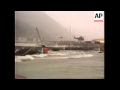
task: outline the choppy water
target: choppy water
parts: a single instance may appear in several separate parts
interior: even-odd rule
[[[68,57],[68,55],[69,51],[66,51],[54,52],[51,51],[49,52],[51,55],[40,57],[34,57],[34,60],[19,62],[15,63],[15,73],[21,75],[25,76],[29,79],[69,79],[67,78],[72,79],[103,79],[104,77],[104,53],[90,52],[85,52],[87,56],[87,54],[92,55],[88,57],[72,58],[66,58],[66,59],[63,57]],[[75,51],[73,54],[73,51],[71,55],[69,55],[69,56],[74,55],[72,56],[76,55]],[[77,52],[78,54],[80,53],[78,52]],[[57,55],[52,55],[55,54]],[[30,58],[29,55],[28,57]],[[61,56],[60,54],[61,52]],[[64,55],[65,54],[67,55]]]
[[[47,54],[41,54],[37,55],[39,54],[31,55],[19,56],[15,56],[15,62],[19,62],[33,60],[37,58],[42,59],[64,59],[77,58],[87,57],[91,57],[94,55],[90,53],[89,54],[85,52],[81,51],[66,51],[62,50],[64,51],[49,51],[49,53]]]

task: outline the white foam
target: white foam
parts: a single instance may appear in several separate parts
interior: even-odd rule
[[[52,59],[68,59],[70,57],[51,57],[53,58],[49,58]]]
[[[90,57],[95,56],[91,54],[87,54],[83,56],[86,57]]]
[[[68,55],[61,57],[63,56],[56,56],[52,57],[42,58],[40,59],[72,59],[85,57],[92,57],[94,55],[90,54],[78,54],[76,55],[70,55],[66,56]]]
[[[58,53],[54,54],[56,53],[52,54],[47,54],[50,55],[61,55],[59,56],[63,55],[67,55],[68,54]]]
[[[79,55],[73,55],[69,56],[69,58],[81,58],[83,56]]]
[[[34,60],[35,58],[29,55],[25,55],[27,56],[15,56],[15,62],[20,62],[30,60]]]
[[[79,52],[73,51],[70,51],[66,52],[60,52],[62,53],[58,52],[52,52],[49,54],[47,55],[54,55],[52,56],[60,55],[58,56],[67,55],[73,55],[82,54],[86,54],[83,52]]]
[[[16,59],[15,57],[15,62],[22,62],[21,59]]]
[[[38,58],[41,59],[68,59],[70,57],[50,57],[48,58]]]
[[[36,58],[47,57],[47,54],[41,54],[37,55],[30,55]]]
[[[24,56],[26,57],[26,59],[30,60],[34,60],[35,58],[29,55]]]
[[[84,54],[82,55],[70,55],[69,59],[70,58],[77,58],[88,57],[92,57],[94,55],[90,54]]]
[[[32,55],[20,56],[15,56],[15,62],[20,62],[30,60],[34,60],[35,58],[44,59],[62,59],[75,58],[87,57],[91,57],[94,55],[90,54],[86,54],[83,52],[70,51],[68,52],[60,52],[62,53],[58,52],[53,52],[49,54],[36,54]],[[49,58],[49,56],[50,56],[50,57]]]

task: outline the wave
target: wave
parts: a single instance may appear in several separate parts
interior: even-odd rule
[[[32,60],[36,59],[30,55],[25,55],[27,56],[15,56],[15,62],[19,62],[31,60]]]
[[[15,56],[15,62],[20,62],[24,61],[33,60],[36,58],[43,59],[71,59],[78,58],[87,57],[91,57],[94,55],[90,54],[86,54],[83,52],[79,52],[71,51],[73,52],[61,53],[57,52],[48,54],[36,54],[32,55],[20,56]]]
[[[40,54],[38,55],[31,55],[31,56],[36,58],[47,57],[49,55],[45,54]]]

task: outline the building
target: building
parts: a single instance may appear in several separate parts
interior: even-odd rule
[[[104,44],[104,42],[105,44],[104,39],[96,39],[92,40],[92,43],[97,44],[97,43],[100,44]]]
[[[15,43],[36,43],[40,41],[38,38],[26,37],[18,37],[16,38],[15,39]]]

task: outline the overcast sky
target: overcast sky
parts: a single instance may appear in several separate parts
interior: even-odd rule
[[[69,30],[70,30],[70,25],[71,27],[72,33],[77,36],[81,35],[86,36],[86,39],[89,40],[97,38],[104,38],[104,22],[94,22],[94,11],[44,11],[45,13],[54,19],[58,22],[63,26]]]

